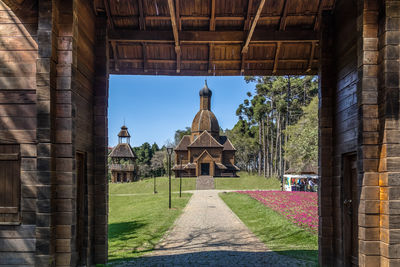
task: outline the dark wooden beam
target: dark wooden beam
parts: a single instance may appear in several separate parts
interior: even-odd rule
[[[247,53],[242,53],[241,58],[241,68],[240,75],[244,75],[243,74],[245,70],[245,60],[246,62]]]
[[[146,72],[147,72],[148,67],[147,66],[148,61],[147,58],[147,47],[146,43],[142,43],[142,48],[143,64],[143,71]]]
[[[108,22],[111,29],[112,29],[116,28],[114,27],[114,23],[112,18],[109,4],[109,0],[104,0],[104,4],[106,12],[107,18],[108,18],[107,21]]]
[[[209,26],[209,30],[211,31],[215,31],[215,23],[216,25],[215,20],[215,0],[211,0],[211,13]]]
[[[226,63],[231,64],[236,64],[241,63],[241,60],[230,60],[232,59],[226,60],[220,59],[218,60],[181,60],[181,63],[186,64],[205,64],[209,63],[209,69],[212,70],[208,73],[211,73],[214,69],[210,67],[215,63],[218,64],[222,64]],[[246,59],[245,63],[266,64],[273,63],[276,61],[273,59]],[[151,63],[173,64],[177,61],[173,59],[146,59],[146,62]],[[310,59],[280,59],[279,62],[284,63],[308,63]],[[118,61],[121,63],[144,63],[144,59],[123,59],[119,58]],[[316,63],[319,61],[314,59],[312,62]],[[114,62],[113,58],[110,62]]]
[[[281,16],[279,26],[279,30],[283,31],[284,29],[285,31],[286,25],[287,11],[288,3],[286,3],[290,0],[284,0],[284,5],[283,7]]]
[[[277,42],[275,53],[275,55],[273,67],[272,73],[275,74],[276,74],[277,70],[278,63],[280,50],[281,46],[281,42]]]
[[[211,73],[212,69],[212,57],[213,53],[214,45],[213,43],[210,43],[209,46],[208,64],[208,73]]]
[[[142,69],[133,69],[125,68],[117,72],[110,69],[110,74],[114,74],[139,75],[159,75],[182,76],[205,76],[209,75],[207,70],[183,70],[177,74],[175,69],[149,69],[147,73],[144,73]],[[304,69],[292,69],[279,69],[273,74],[271,69],[268,70],[264,69],[246,70],[243,75],[253,76],[284,75],[314,75],[318,73],[316,69],[309,73],[306,73]],[[227,69],[223,70],[215,70],[215,76],[236,76],[240,75],[240,70],[236,69]]]
[[[179,32],[180,31],[182,30],[181,18],[180,13],[180,0],[175,0],[176,12],[177,24]]]
[[[315,16],[314,25],[314,31],[318,31],[319,29],[319,27],[320,17],[322,13],[322,9],[323,5],[322,2],[325,0],[319,0],[318,11],[317,15]]]
[[[108,35],[109,41],[132,42],[171,43],[176,43],[178,39],[178,44],[187,43],[202,43],[206,44],[211,42],[215,43],[243,43],[244,38],[246,38],[246,33],[242,31],[183,31],[178,33],[178,37],[175,38],[173,33],[170,31],[143,31],[121,30],[110,30]],[[318,41],[317,33],[312,30],[298,31],[268,31],[261,30],[257,31],[254,31],[251,41],[252,44],[261,43],[276,43],[277,41],[284,42],[309,42]]]
[[[247,11],[247,13],[244,25],[244,30],[248,31],[250,27],[251,17],[251,11],[253,3],[253,0],[248,0]]]
[[[171,21],[174,39],[176,56],[176,72],[179,73],[180,71],[181,51],[180,46],[178,29],[176,21],[176,17],[174,4],[173,0],[168,0],[168,3]]]
[[[312,42],[311,53],[310,51],[310,56],[307,69],[306,71],[308,72],[311,71],[312,65],[314,58],[315,52],[316,42]]]
[[[118,59],[117,48],[116,41],[112,41],[111,43],[113,52],[114,63],[114,67],[116,71],[119,71],[119,63]]]
[[[139,20],[139,24],[140,30],[146,30],[146,21],[144,17],[144,11],[143,4],[143,0],[136,0],[138,1],[139,13],[140,15]]]
[[[261,1],[257,10],[256,16],[255,17],[253,21],[249,32],[247,36],[246,40],[242,49],[242,54],[245,53],[247,53],[248,49],[248,46],[250,42],[254,32],[256,26],[259,18],[261,14],[263,8],[266,0],[261,0]]]

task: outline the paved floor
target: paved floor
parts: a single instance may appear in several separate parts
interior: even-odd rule
[[[307,263],[277,254],[268,250],[264,244],[249,230],[218,196],[218,190],[204,190],[200,191],[195,191],[192,197],[181,216],[176,222],[172,229],[160,243],[153,252],[141,258],[128,262],[124,262],[122,266],[307,266]]]

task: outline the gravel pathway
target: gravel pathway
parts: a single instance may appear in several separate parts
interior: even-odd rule
[[[218,190],[203,190],[201,191],[195,191],[183,213],[176,222],[172,229],[157,246],[153,252],[142,257],[128,262],[120,263],[120,266],[308,266],[311,264],[297,260],[269,251],[266,247],[241,221],[218,196]]]

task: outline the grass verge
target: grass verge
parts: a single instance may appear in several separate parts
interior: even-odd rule
[[[191,194],[182,194],[182,199],[176,194],[172,195],[172,209],[168,210],[168,194],[155,194],[157,195],[110,196],[109,231],[108,237],[109,253],[109,261],[127,260],[141,255],[154,249],[154,247],[160,240],[181,213],[190,198]]]
[[[224,201],[255,235],[259,237],[261,241],[265,243],[268,248],[278,253],[292,257],[313,262],[317,267],[318,263],[318,236],[298,227],[273,210],[265,206],[256,200],[247,195],[235,193],[220,193],[220,196]]]

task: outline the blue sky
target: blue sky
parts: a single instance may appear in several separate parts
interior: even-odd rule
[[[140,76],[116,75],[110,75],[109,106],[108,114],[109,122],[109,145],[114,146],[118,143],[117,135],[124,121],[131,135],[131,146],[138,146],[145,142],[156,143],[161,146],[172,140],[176,130],[191,126],[192,121],[199,108],[199,91],[204,85],[205,77]],[[248,91],[254,92],[255,83],[247,84],[241,76],[229,77],[212,77],[207,77],[208,86],[213,92],[211,108],[223,129],[232,128],[238,120],[235,113],[238,106],[247,96]]]

